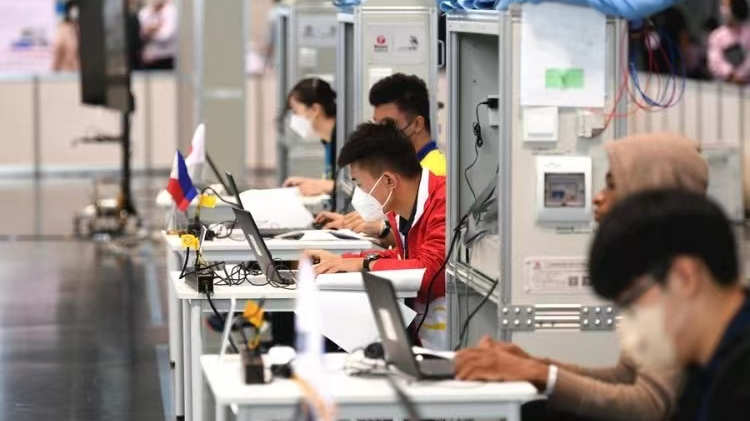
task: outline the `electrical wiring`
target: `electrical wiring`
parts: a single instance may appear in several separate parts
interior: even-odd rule
[[[215,197],[219,200],[230,206],[235,207],[239,206],[235,203],[225,200],[216,190],[211,187],[206,187],[201,190],[201,194],[203,194],[207,191],[208,191],[212,192]]]
[[[213,302],[209,294],[206,294],[206,297],[209,304],[212,310],[216,316],[217,317],[224,323],[227,323],[226,318],[221,315],[218,311]],[[235,353],[239,353],[239,350],[235,344],[231,336],[231,331],[230,334],[228,338],[231,346]]]
[[[492,285],[490,289],[480,302],[475,308],[469,315],[465,321],[460,332],[459,337],[459,341],[453,351],[457,351],[465,342],[466,337],[468,332],[468,328],[470,323],[473,318],[483,306],[487,302],[498,285],[500,281],[496,279]]]
[[[420,330],[423,325],[428,313],[431,299],[432,287],[439,274],[443,273],[446,266],[460,237],[460,230],[465,224],[469,216],[468,212],[467,214],[463,216],[458,224],[453,230],[453,236],[446,256],[438,270],[435,272],[428,285],[425,303],[425,308],[424,313],[414,332],[416,339],[418,339]]]
[[[662,28],[655,27],[652,22],[648,21],[637,31],[624,31],[620,41],[620,56],[622,79],[617,87],[612,109],[604,112],[593,109],[588,110],[593,113],[604,115],[603,131],[607,129],[613,120],[627,118],[640,111],[651,112],[659,112],[674,106],[682,100],[686,89],[687,77],[687,72],[685,64],[674,41]],[[636,48],[628,48],[628,42],[631,38],[642,39],[641,47],[646,49],[647,57],[647,69],[644,80],[639,76],[635,63],[635,54]],[[625,112],[617,113],[618,104],[629,98],[631,103]],[[662,69],[658,62],[656,53],[660,56],[666,64],[666,68]]]
[[[214,239],[223,239],[230,238],[233,233],[237,223],[237,219],[230,221],[225,221],[207,226],[208,229],[214,231],[215,235]]]
[[[475,152],[475,156],[473,161],[464,171],[464,176],[471,193],[474,199],[476,199],[476,195],[472,185],[469,179],[469,172],[476,164],[478,160],[479,156],[479,149],[483,146],[484,142],[481,130],[482,130],[480,121],[479,116],[479,107],[483,105],[488,105],[488,101],[484,101],[477,104],[475,108],[476,119],[472,126],[472,128],[475,138],[474,148]]]

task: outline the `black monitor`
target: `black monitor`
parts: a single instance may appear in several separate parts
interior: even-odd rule
[[[82,100],[83,104],[102,106],[126,112],[133,111],[134,105],[130,90],[130,76],[131,72],[128,45],[128,0],[77,0],[79,5],[80,45],[79,51],[81,66],[81,84]]]

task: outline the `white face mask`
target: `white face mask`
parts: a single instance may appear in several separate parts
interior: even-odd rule
[[[314,131],[310,120],[292,113],[289,122],[289,126],[292,131],[305,140],[316,140],[317,136]]]
[[[664,370],[673,368],[678,364],[676,348],[664,326],[665,314],[663,305],[656,304],[634,309],[625,314],[617,330],[623,352],[633,358],[639,364],[650,369]]]
[[[360,187],[356,187],[353,194],[351,203],[354,208],[365,221],[369,221],[382,220],[386,218],[385,214],[383,211],[384,206],[388,204],[392,195],[392,191],[390,191],[385,203],[381,204],[377,199],[372,196],[372,192],[382,179],[382,174],[381,176],[370,191],[369,193],[365,193]]]
[[[70,9],[69,14],[69,18],[74,21],[77,21],[79,17],[79,9],[76,7],[74,7]]]

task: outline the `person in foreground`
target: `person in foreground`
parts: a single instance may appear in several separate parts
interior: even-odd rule
[[[591,246],[589,257],[589,271],[594,289],[602,297],[612,300],[623,310],[624,346],[645,365],[655,367],[678,365],[686,370],[686,382],[677,406],[676,419],[680,421],[746,420],[750,411],[750,298],[741,285],[736,241],[731,224],[719,205],[701,195],[677,190],[664,190],[637,194],[616,207],[601,225]]]
[[[546,378],[539,378],[540,373],[549,373],[550,367],[557,372],[556,380],[552,381],[546,391],[549,397],[545,414],[537,417],[547,420],[566,419],[571,415],[614,421],[664,421],[673,413],[679,372],[676,368],[646,368],[624,349],[616,366],[599,368],[577,366],[545,358],[532,357],[517,346],[484,338],[477,347],[463,352],[458,364],[467,366],[463,373],[473,379],[494,380],[512,377],[546,382]],[[605,186],[594,198],[596,222],[601,222],[616,204],[635,193],[662,188],[677,188],[705,195],[708,185],[708,167],[695,142],[674,134],[662,133],[634,135],[606,144],[605,149],[609,158],[610,170],[606,175]],[[534,408],[528,407],[529,417]]]
[[[369,93],[369,101],[373,108],[373,121],[378,124],[390,118],[404,132],[414,147],[420,165],[436,175],[445,176],[447,165],[445,157],[439,150],[431,132],[430,107],[429,91],[424,81],[417,76],[398,73],[381,80],[374,84]],[[358,213],[356,210],[345,215],[332,212],[322,212],[316,217],[316,222],[324,225],[324,228],[345,228],[377,238],[386,239],[391,228],[382,220],[368,220]],[[389,241],[387,245],[395,245]]]
[[[363,198],[359,209],[364,218],[383,219],[387,217],[394,229],[396,248],[388,250],[369,251],[341,256],[319,250],[306,251],[306,255],[319,262],[314,267],[315,273],[330,273],[422,268],[426,269],[413,309],[423,317],[426,313],[425,322],[421,322],[422,317],[418,316],[414,323],[422,323],[421,330],[417,333],[423,345],[438,349],[445,349],[447,340],[444,268],[446,227],[445,190],[445,178],[433,174],[420,166],[412,144],[403,132],[394,122],[389,120],[381,124],[365,123],[358,126],[342,149],[338,161],[339,167],[350,166],[352,178],[357,185],[355,195]]]

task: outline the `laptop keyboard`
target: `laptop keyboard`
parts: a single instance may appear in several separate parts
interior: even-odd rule
[[[433,375],[450,376],[454,375],[454,365],[452,360],[444,359],[427,359],[425,360],[418,361],[418,365],[421,372],[428,375]]]

